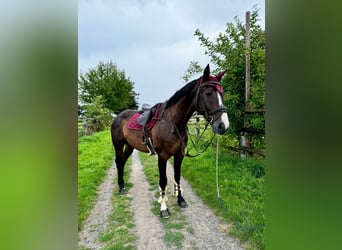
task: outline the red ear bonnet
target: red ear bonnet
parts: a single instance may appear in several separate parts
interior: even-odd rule
[[[222,87],[220,83],[220,81],[226,72],[226,70],[225,70],[221,72],[217,75],[215,77],[210,75],[209,65],[208,64],[204,72],[203,76],[201,80],[201,84],[205,83],[205,85],[209,85],[215,87],[218,92],[222,94],[224,92]]]
[[[216,78],[218,82],[220,82],[222,77],[225,75],[226,71],[227,70],[225,70],[221,72],[214,78]]]
[[[218,74],[219,75],[213,76],[209,76],[207,80],[208,81],[214,82],[220,84],[220,82],[222,78],[226,72],[226,70],[223,71]]]

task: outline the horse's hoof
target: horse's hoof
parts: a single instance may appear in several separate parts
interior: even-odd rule
[[[165,219],[170,217],[171,214],[170,213],[168,209],[160,211],[160,217]]]
[[[188,207],[188,205],[184,200],[179,202],[178,203],[179,207],[184,208]]]
[[[126,194],[126,192],[125,188],[120,188],[119,193],[121,195],[122,195]]]

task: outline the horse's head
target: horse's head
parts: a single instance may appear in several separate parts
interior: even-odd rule
[[[220,83],[221,79],[225,73],[225,71],[221,72],[216,76],[210,76],[210,69],[208,64],[203,73],[203,76],[199,80],[199,85],[197,90],[196,101],[196,108],[199,113],[202,114],[212,127],[213,131],[218,134],[223,134],[228,129],[229,125],[227,110],[223,103],[223,89]]]

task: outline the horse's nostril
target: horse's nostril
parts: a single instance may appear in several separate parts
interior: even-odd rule
[[[218,126],[218,127],[220,130],[224,130],[225,128],[225,127],[224,123],[220,123]]]

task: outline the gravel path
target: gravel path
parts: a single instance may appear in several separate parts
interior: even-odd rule
[[[200,199],[192,190],[188,183],[182,177],[181,182],[181,187],[183,190],[183,195],[189,206],[181,212],[186,218],[187,225],[193,229],[191,233],[185,228],[178,231],[184,235],[184,240],[182,249],[213,249],[238,250],[243,249],[240,245],[238,241],[228,236],[227,231],[231,228],[229,224],[219,222],[213,213]],[[134,219],[136,226],[133,232],[138,236],[137,245],[137,250],[156,250],[171,249],[165,245],[163,239],[165,230],[159,218],[151,212],[152,202],[156,199],[154,196],[156,189],[151,191],[142,169],[138,151],[134,150],[132,157],[132,171],[130,181],[134,186],[126,194],[133,198],[132,203],[132,208],[134,212]],[[115,173],[117,168],[111,167],[108,172],[108,176],[104,182],[99,188],[98,197],[96,204],[89,217],[85,222],[82,230],[79,234],[79,245],[91,249],[101,249],[101,245],[98,240],[99,235],[105,230],[112,208],[110,199],[112,195],[114,183],[116,179]],[[168,190],[173,191],[173,167],[169,162],[167,166],[168,186]],[[174,197],[168,197],[171,199],[177,199]],[[168,196],[172,196],[169,191]]]
[[[132,156],[132,171],[130,181],[133,185],[128,194],[133,197],[132,204],[133,209],[134,213],[134,218],[136,226],[135,228],[135,232],[138,237],[138,241],[137,248],[146,250],[151,249],[166,249],[163,241],[164,231],[163,226],[160,221],[158,217],[152,213],[151,208],[151,203],[155,200],[154,195],[154,191],[149,191],[150,186],[146,179],[142,169],[142,166],[139,159],[138,151],[134,150]]]

